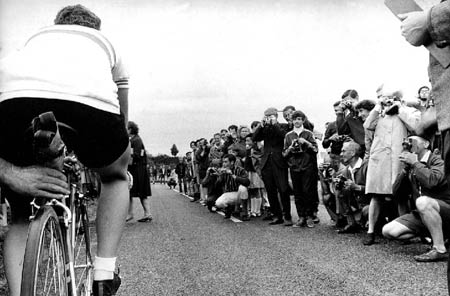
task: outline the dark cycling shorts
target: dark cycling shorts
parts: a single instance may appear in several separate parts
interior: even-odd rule
[[[79,160],[85,165],[91,168],[100,168],[111,164],[124,153],[129,143],[127,131],[124,121],[124,116],[100,110],[84,104],[62,100],[34,98],[15,98],[0,102],[0,157],[18,166],[27,166],[33,164],[31,146],[26,139],[25,133],[30,126],[32,119],[42,113],[50,111],[54,113],[57,120],[66,124],[76,130],[78,134],[74,143],[73,148]]]

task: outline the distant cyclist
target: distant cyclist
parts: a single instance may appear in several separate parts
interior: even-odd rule
[[[58,171],[33,165],[30,147],[24,142],[24,133],[33,118],[46,111],[53,111],[57,120],[69,125],[78,132],[77,142],[74,149],[81,162],[99,173],[102,184],[97,213],[97,255],[94,262],[94,295],[115,295],[118,285],[117,278],[114,274],[116,258],[128,208],[128,188],[127,167],[130,156],[129,140],[126,127],[128,108],[128,74],[115,48],[100,31],[101,19],[81,5],[64,7],[57,15],[53,26],[43,28],[30,37],[22,49],[1,61],[0,68],[0,183],[12,209],[12,225],[5,240],[4,253],[6,272],[10,290],[12,296],[20,295],[20,289],[24,251],[27,237],[28,219],[31,209],[29,203],[32,197],[40,196],[58,198],[68,193],[64,175]]]

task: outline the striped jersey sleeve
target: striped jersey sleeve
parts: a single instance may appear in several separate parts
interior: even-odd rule
[[[117,86],[117,88],[129,88],[129,76],[128,71],[120,55],[118,53],[116,56],[116,62],[112,70],[113,79]]]

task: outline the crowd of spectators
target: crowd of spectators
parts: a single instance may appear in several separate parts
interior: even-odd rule
[[[244,221],[259,219],[268,220],[270,225],[282,224],[286,226],[314,228],[320,221],[317,214],[320,199],[331,219],[331,223],[339,234],[366,232],[362,244],[369,246],[377,242],[376,235],[383,235],[388,238],[431,243],[430,251],[414,257],[417,261],[424,262],[446,260],[448,256],[445,241],[450,223],[450,192],[444,173],[444,165],[434,133],[429,137],[418,137],[415,132],[423,112],[431,102],[428,86],[420,87],[415,99],[404,100],[402,91],[394,86],[385,84],[377,88],[373,99],[360,100],[357,90],[350,89],[344,92],[340,100],[333,104],[336,118],[326,124],[323,140],[314,130],[314,126],[303,112],[292,106],[285,107],[282,111],[272,108],[265,109],[262,121],[254,121],[249,125],[232,125],[215,133],[210,140],[203,138],[190,142],[190,151],[180,159],[175,169],[180,191],[192,197],[192,202],[199,202],[211,211],[222,210],[226,219],[233,216]],[[291,196],[293,196],[298,219],[293,221],[291,213]],[[323,159],[317,157],[321,145],[326,152]],[[277,115],[282,112],[285,122],[280,124]]]

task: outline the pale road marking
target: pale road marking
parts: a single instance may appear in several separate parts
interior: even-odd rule
[[[192,200],[195,199],[183,193],[181,193],[176,189],[171,189],[174,191],[188,198],[188,199]],[[240,223],[242,222],[241,220],[236,218],[232,216],[231,215],[230,220],[236,223]],[[225,214],[221,211],[216,211],[216,213],[220,215],[225,216]]]

